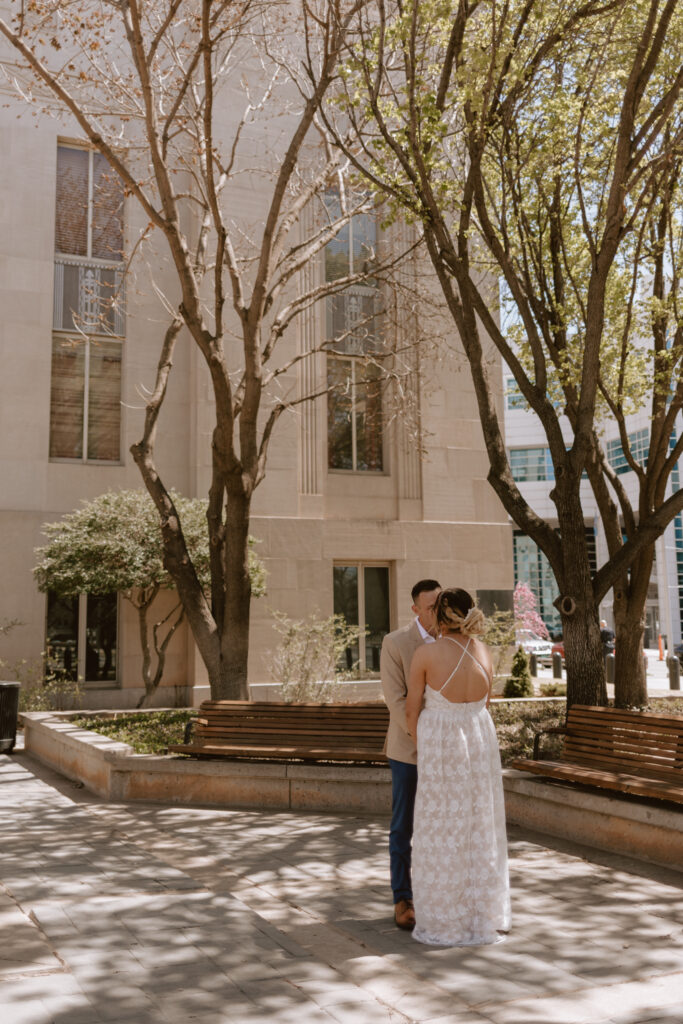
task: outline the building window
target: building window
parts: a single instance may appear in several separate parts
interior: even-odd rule
[[[382,472],[383,464],[382,404],[380,371],[378,367],[352,359],[341,359],[328,357],[328,463],[329,469]]]
[[[357,668],[361,675],[379,672],[381,647],[383,639],[390,629],[389,566],[357,563],[333,566],[334,613],[343,615],[348,624],[354,626],[364,623],[366,634],[360,643],[347,648],[345,669],[349,671]]]
[[[628,435],[628,443],[632,458],[638,463],[644,466],[646,465],[649,452],[649,429],[645,428]],[[620,440],[616,438],[606,442],[606,453],[609,462],[619,476],[632,471],[624,453]]]
[[[509,450],[510,465],[514,481],[519,482],[542,481],[554,481],[554,470],[549,449],[541,447],[519,448]]]
[[[505,401],[507,410],[529,410],[528,403],[521,392],[518,384],[514,377],[507,377],[505,380]]]
[[[527,583],[536,597],[538,612],[552,635],[561,634],[562,630],[561,616],[553,604],[559,593],[556,581],[549,562],[546,556],[531,538],[520,531],[516,529],[513,534],[513,564],[515,585],[520,582]],[[595,573],[597,568],[597,559],[594,527],[588,526],[585,531],[591,573]]]
[[[326,337],[335,351],[329,354],[327,364],[328,388],[328,465],[329,469],[362,472],[382,472],[384,468],[383,445],[382,390],[380,362],[383,346],[377,313],[378,291],[376,281],[369,279],[326,298]],[[325,276],[328,283],[368,270],[376,258],[377,224],[374,213],[358,213],[325,248]],[[325,198],[326,209],[331,222],[341,215],[337,192],[328,192]]]
[[[88,594],[72,597],[62,597],[49,590],[47,598],[46,653],[47,670],[69,680],[81,679],[87,682],[117,682],[117,668],[118,603],[116,594],[95,595]]]
[[[57,155],[57,168],[50,444],[51,459],[109,462],[120,460],[120,430],[122,343],[125,332],[123,280],[123,184],[99,153],[60,144]]]

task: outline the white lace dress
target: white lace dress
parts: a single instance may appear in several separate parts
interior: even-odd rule
[[[412,858],[412,875],[416,922],[413,938],[426,944],[446,946],[482,945],[501,941],[500,933],[510,930],[510,908],[505,817],[500,756],[494,725],[486,706],[486,698],[470,703],[452,703],[439,691],[426,686],[424,707],[418,719],[418,783],[415,807]],[[460,661],[442,689],[457,671]]]

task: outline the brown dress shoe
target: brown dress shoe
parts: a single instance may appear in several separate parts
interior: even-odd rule
[[[415,914],[413,901],[404,899],[397,902],[394,906],[394,916],[395,924],[401,929],[411,931],[415,928]]]

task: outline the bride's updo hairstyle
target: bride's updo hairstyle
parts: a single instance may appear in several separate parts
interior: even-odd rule
[[[461,588],[446,588],[439,593],[435,608],[436,616],[438,625],[451,630],[458,630],[467,637],[480,637],[486,631],[486,620],[484,615],[476,605],[470,594]]]

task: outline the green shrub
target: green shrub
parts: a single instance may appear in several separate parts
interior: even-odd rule
[[[540,685],[540,694],[543,696],[566,696],[566,684],[555,680],[551,682],[545,682]]]
[[[511,674],[504,687],[503,696],[509,698],[529,697],[534,695],[534,690],[530,672],[528,656],[521,646],[519,647],[513,658]]]
[[[188,721],[196,718],[197,712],[191,708],[182,710],[123,713],[102,717],[91,716],[75,718],[71,720],[77,727],[95,731],[112,739],[129,744],[139,754],[165,754],[167,746],[183,743],[185,727]]]
[[[554,700],[526,702],[491,701],[490,711],[497,733],[503,766],[507,765],[516,758],[528,758],[532,756],[535,733],[564,724],[566,711],[565,703]],[[549,736],[544,738],[543,749],[550,756],[558,756],[562,745],[562,737]]]

